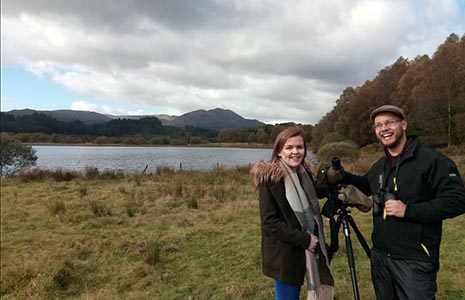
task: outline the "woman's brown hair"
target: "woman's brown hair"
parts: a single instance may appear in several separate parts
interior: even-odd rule
[[[304,130],[301,128],[293,126],[294,127],[288,127],[281,131],[277,136],[275,140],[271,159],[271,162],[277,162],[279,159],[279,155],[288,139],[293,137],[300,136],[301,136],[304,142],[304,158],[303,163],[305,160],[306,155],[307,151],[307,148],[304,135]]]

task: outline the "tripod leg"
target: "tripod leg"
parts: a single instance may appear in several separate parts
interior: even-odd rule
[[[356,224],[353,218],[349,215],[348,217],[349,221],[349,223],[352,227],[358,239],[368,258],[370,258],[370,248]]]
[[[331,240],[328,252],[329,257],[328,258],[330,262],[331,262],[334,255],[337,251],[339,249],[339,245],[338,234],[340,229],[341,223],[340,219],[335,220],[333,216],[329,219],[330,230],[330,234]]]
[[[353,291],[354,293],[354,298],[355,300],[359,300],[360,299],[357,279],[355,267],[355,261],[353,251],[352,244],[350,236],[350,232],[349,223],[347,219],[347,216],[346,216],[342,218],[342,221],[343,227],[346,249],[348,258],[348,262],[351,275]]]

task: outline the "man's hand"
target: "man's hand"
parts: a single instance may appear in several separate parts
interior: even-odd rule
[[[405,216],[406,204],[399,200],[387,200],[385,203],[385,207],[386,215],[389,216],[393,216],[397,217],[402,218]]]

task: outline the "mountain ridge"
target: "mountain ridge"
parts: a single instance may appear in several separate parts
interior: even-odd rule
[[[198,110],[187,113],[180,116],[171,121],[161,122],[169,126],[183,127],[186,126],[192,126],[200,128],[205,128],[219,130],[228,128],[232,129],[250,127],[255,127],[266,124],[255,119],[246,119],[231,110],[216,108],[209,110]]]
[[[30,109],[12,110],[5,113],[17,116],[31,115],[35,113],[43,114],[64,122],[71,122],[77,120],[89,125],[100,123],[105,123],[114,119],[140,119],[146,117],[157,117],[162,123],[162,125],[167,126],[181,127],[190,126],[201,128],[217,130],[226,129],[233,129],[251,127],[255,127],[266,124],[255,119],[246,119],[231,110],[218,108],[207,110],[202,109],[186,113],[180,116],[176,116],[164,114],[154,115],[115,115],[103,114],[91,111],[71,110],[36,110]]]
[[[113,119],[106,115],[91,111],[71,110],[64,110],[66,109],[58,110],[35,110],[26,108],[26,109],[17,110],[13,110],[5,112],[5,113],[17,116],[31,115],[35,113],[43,114],[64,122],[70,122],[78,120],[83,122],[85,124],[93,124],[107,122]]]

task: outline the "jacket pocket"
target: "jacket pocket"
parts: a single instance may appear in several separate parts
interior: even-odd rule
[[[263,238],[262,251],[262,259],[264,268],[270,270],[280,270],[282,262],[282,245],[278,240],[270,238]]]
[[[391,253],[396,255],[412,257],[417,257],[421,253],[425,253],[425,252],[420,245],[421,241],[422,224],[405,222],[401,220],[395,219],[391,219],[387,221],[386,228],[385,234],[387,247],[389,248]]]

